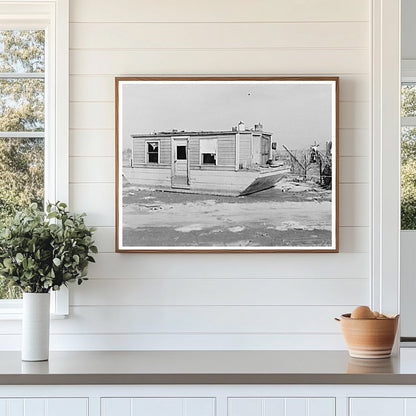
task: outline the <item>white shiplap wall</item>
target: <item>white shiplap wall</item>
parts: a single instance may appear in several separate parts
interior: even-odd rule
[[[58,349],[229,349],[256,349],[344,348],[344,343],[333,317],[350,310],[356,305],[369,303],[369,187],[370,31],[370,13],[369,0],[313,0],[212,1],[70,0],[70,204],[73,211],[87,211],[89,223],[98,227],[97,240],[100,251],[96,264],[90,270],[90,280],[72,291],[70,301],[70,319],[52,322],[52,347]],[[340,75],[340,254],[114,254],[114,221],[115,190],[114,167],[114,77],[118,75]],[[8,343],[17,339],[20,329],[10,322]]]

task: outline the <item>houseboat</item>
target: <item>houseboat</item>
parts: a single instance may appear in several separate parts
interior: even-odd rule
[[[284,165],[278,166],[273,157],[277,148],[277,141],[272,141],[272,134],[264,131],[261,123],[257,124],[249,130],[242,121],[236,127],[222,131],[173,131],[148,134],[132,134],[132,152],[128,167],[123,165],[123,174],[126,182],[143,187],[174,191],[223,195],[245,195],[263,190],[272,187],[289,172],[289,168]]]

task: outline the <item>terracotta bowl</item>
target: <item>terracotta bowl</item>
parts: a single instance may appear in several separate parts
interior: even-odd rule
[[[387,358],[391,356],[391,352],[394,342],[398,325],[399,315],[381,319],[352,319],[350,314],[343,314],[340,319],[342,331],[348,347],[350,356],[356,358]]]

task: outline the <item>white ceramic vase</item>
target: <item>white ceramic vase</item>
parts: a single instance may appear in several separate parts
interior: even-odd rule
[[[50,313],[50,293],[23,293],[23,310],[22,333],[22,361],[44,361],[48,360],[49,354]]]

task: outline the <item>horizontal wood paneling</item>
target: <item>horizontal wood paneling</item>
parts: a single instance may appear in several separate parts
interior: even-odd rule
[[[288,1],[263,0],[255,2],[240,2],[216,0],[204,3],[185,0],[180,0],[173,3],[168,0],[163,0],[155,2],[140,0],[133,2],[129,0],[120,0],[116,3],[108,2],[104,3],[99,0],[70,0],[70,22],[77,22],[182,22],[238,22],[243,21],[256,22],[285,21],[291,22],[326,21],[368,21],[370,15],[369,3],[362,0],[313,0],[294,0]]]
[[[92,103],[70,103],[70,128],[95,129],[114,129],[115,112],[114,105],[106,102]]]
[[[89,182],[96,183],[104,183],[108,182],[113,183],[115,182],[115,159],[112,157],[96,157],[92,158],[82,157],[70,157],[70,177],[69,179],[70,183],[76,182],[77,183]]]
[[[193,75],[209,74],[258,75],[333,75],[357,73],[364,74],[368,72],[369,66],[368,51],[359,49],[322,49],[299,48],[295,49],[211,50],[109,50],[70,50],[70,74],[127,75],[182,75],[186,74]]]
[[[71,319],[51,322],[51,334],[68,334],[72,333],[85,334],[174,333],[297,333],[323,332],[328,333],[340,333],[339,324],[332,318],[351,311],[356,305],[344,306],[201,306],[112,306],[99,307],[95,306],[70,307]]]
[[[113,75],[70,75],[70,101],[87,101],[98,102],[107,101],[114,102],[115,92],[115,80]],[[341,76],[340,81],[340,101],[363,101],[368,102],[369,94],[369,83],[367,75],[362,75],[346,74]],[[276,72],[274,75],[278,75]]]
[[[369,84],[369,77],[367,74],[363,75],[345,74],[347,75],[341,75],[339,81],[339,95],[340,101],[361,101],[368,102],[369,100],[370,89]]]
[[[69,154],[73,157],[83,157],[87,156],[96,157],[115,157],[115,134],[113,129],[109,130],[70,130],[70,135],[69,139],[70,143],[69,148]]]
[[[101,225],[102,226],[115,225],[115,191],[113,183],[88,183],[82,184],[78,183],[76,184],[70,184],[69,189],[70,209],[76,212],[85,212],[89,214],[86,219],[86,223],[95,226]]]
[[[243,279],[201,278],[196,277],[192,279],[171,278],[161,279],[150,278],[130,279],[118,279],[117,285],[110,279],[98,279],[92,278],[82,287],[73,287],[71,299],[71,305],[77,306],[88,305],[146,305],[150,306],[155,305],[196,305],[200,306],[207,305],[217,306],[226,305],[284,305],[291,306],[295,305],[304,306],[365,304],[368,294],[368,279],[263,279],[259,278]],[[310,294],[316,291],[315,296]]]
[[[365,227],[370,225],[369,216],[370,212],[369,199],[369,184],[340,184],[339,201],[339,209],[340,213],[339,218],[339,226],[360,226]]]
[[[368,157],[339,157],[339,177],[340,183],[368,183],[370,174]]]
[[[85,334],[178,334],[182,333],[193,334],[267,334],[290,333],[298,334],[314,332],[318,333],[335,334],[340,333],[340,325],[333,318],[351,311],[357,304],[338,306],[190,306],[70,306],[70,319],[51,321],[51,334]],[[0,327],[0,334],[21,334],[21,324],[10,321]]]
[[[321,48],[364,48],[368,48],[368,22],[288,23],[260,23],[171,23],[165,24],[155,23],[150,25],[141,23],[71,23],[70,28],[70,49],[176,49],[227,48],[231,49],[316,47]]]
[[[369,130],[365,128],[361,129],[340,129],[339,134],[339,152],[340,156],[360,156],[358,157],[368,156],[370,151],[370,143]]]
[[[97,227],[94,236],[94,240],[97,246],[100,253],[114,253],[115,249],[115,229],[114,225],[109,227]]]
[[[345,345],[339,326],[332,318],[351,311],[356,304],[368,304],[370,227],[369,210],[370,132],[370,0],[265,0],[246,2],[214,0],[209,2],[122,0],[70,0],[70,7],[70,182],[70,209],[87,213],[87,223],[98,226],[96,238],[100,253],[95,256],[98,263],[90,265],[90,281],[74,289],[71,295],[70,319],[52,321],[51,349],[95,349],[344,349]],[[340,76],[340,134],[339,138],[340,198],[340,254],[114,254],[115,195],[114,174],[115,137],[114,130],[114,77],[121,75],[325,75]],[[0,328],[0,349],[18,348],[20,344],[20,322],[5,321]]]
[[[74,102],[70,104],[70,127],[80,129],[114,129],[115,108],[113,104],[109,102]],[[368,127],[369,119],[369,104],[365,102],[340,102],[340,118],[339,125],[341,129],[363,129]]]
[[[369,103],[363,102],[340,102],[339,107],[339,127],[342,129],[352,128],[357,129],[361,129],[368,128],[369,125],[370,109]]]
[[[369,227],[340,227],[339,231],[340,241],[340,251],[347,253],[368,253],[370,244],[370,231]]]
[[[250,278],[257,277],[274,279],[279,278],[308,278],[312,279],[329,278],[366,278],[369,272],[368,253],[310,254],[305,253],[277,254],[225,254],[168,254],[143,254],[137,255],[114,253],[96,255],[97,264],[91,264],[89,275],[92,277],[115,279],[116,283],[118,278],[174,278],[178,277],[192,279],[196,277],[209,279],[213,277],[230,279],[239,278]]]
[[[292,333],[272,334],[197,334],[182,333],[176,334],[139,334],[135,333],[127,334],[79,334],[75,332],[70,334],[51,335],[50,342],[51,350],[58,351],[103,350],[232,350],[240,349],[267,350],[273,349],[292,350],[344,350],[346,347],[344,339],[341,333],[322,333],[316,334],[304,333],[296,334]],[[0,351],[9,351],[15,349],[20,349],[21,334],[0,334]]]

